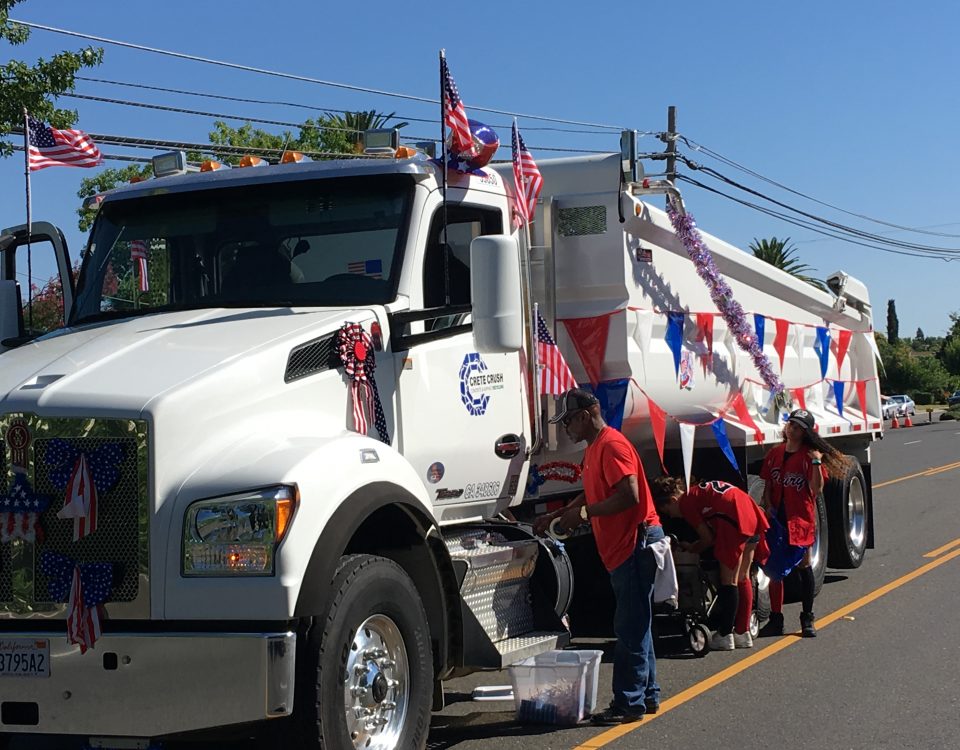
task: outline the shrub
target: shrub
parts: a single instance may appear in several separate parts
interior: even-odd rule
[[[912,397],[916,404],[917,405],[925,405],[933,403],[934,399],[930,392],[917,391],[913,393]]]

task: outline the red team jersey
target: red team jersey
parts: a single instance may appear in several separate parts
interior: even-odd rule
[[[768,483],[772,482],[771,503],[776,513],[783,506],[790,544],[797,546],[811,546],[815,540],[816,516],[816,499],[809,484],[810,471],[813,465],[807,451],[803,449],[794,453],[787,453],[785,442],[769,450],[759,476]],[[826,473],[821,465],[821,474],[826,481]]]
[[[659,525],[660,523],[643,469],[633,445],[617,429],[605,427],[594,442],[586,448],[583,463],[583,487],[587,506],[598,503],[613,495],[613,488],[621,479],[632,474],[637,476],[639,496],[639,504],[616,515],[591,517],[591,525],[600,557],[608,571],[614,570],[628,559],[637,545],[638,526],[645,522],[649,525]]]
[[[691,488],[679,498],[681,513],[686,522],[695,528],[701,524],[707,525],[714,534],[714,555],[720,563],[731,569],[736,568],[748,538],[763,533],[769,525],[761,509],[747,493],[736,487],[720,480],[701,483]]]

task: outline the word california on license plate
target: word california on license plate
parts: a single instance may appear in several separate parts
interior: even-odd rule
[[[8,639],[0,638],[0,677],[50,677],[50,643],[49,639],[21,638]]]

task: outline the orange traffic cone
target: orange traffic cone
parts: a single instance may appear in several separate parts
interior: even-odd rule
[[[900,427],[899,421],[896,415],[894,415],[890,426],[891,429],[895,429]]]
[[[911,427],[914,425],[913,424],[910,416],[908,412],[905,416],[903,427]]]

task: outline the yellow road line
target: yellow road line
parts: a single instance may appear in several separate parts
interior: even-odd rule
[[[662,702],[659,713],[634,723],[616,726],[598,735],[575,747],[574,750],[593,750],[604,747],[615,740],[641,728],[657,718],[794,644],[800,640],[799,635],[787,635],[772,644],[681,692],[675,696]],[[932,561],[817,620],[817,627],[821,629],[844,617],[907,583],[960,556],[960,548]],[[956,540],[953,544],[960,544],[960,540]]]
[[[929,476],[946,471],[960,468],[960,461],[937,467],[932,467],[920,472],[879,483],[873,485],[873,489],[877,489],[914,478]]]
[[[957,539],[925,554],[924,557],[927,558],[934,558],[956,546],[960,545],[960,539]]]

